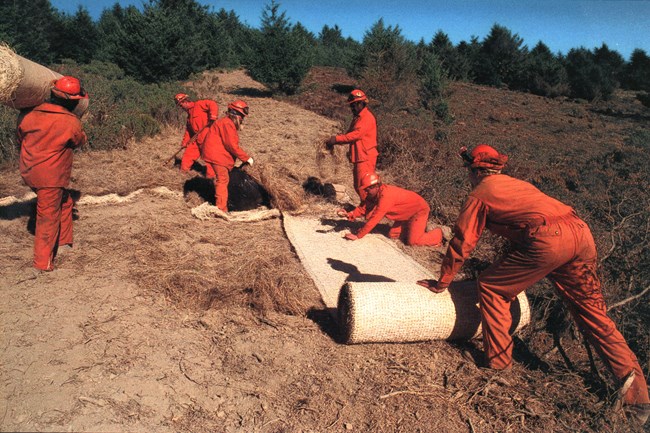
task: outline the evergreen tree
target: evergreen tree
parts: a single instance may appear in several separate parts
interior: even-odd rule
[[[38,63],[45,64],[51,64],[57,56],[50,43],[55,28],[60,25],[60,16],[56,14],[49,0],[32,0],[30,1],[6,1],[0,2],[0,39],[8,43],[19,55]]]
[[[626,65],[625,74],[624,87],[633,90],[640,90],[648,92],[650,91],[650,58],[643,49],[635,49],[631,56],[629,64]]]
[[[60,21],[61,25],[57,28],[51,42],[53,48],[56,54],[57,60],[67,59],[71,59],[79,63],[90,63],[94,56],[99,44],[99,35],[96,24],[93,21],[87,9],[80,5],[77,11],[73,16],[63,14]]]
[[[249,72],[254,79],[268,86],[273,91],[292,95],[298,91],[301,83],[307,74],[313,62],[314,54],[314,49],[302,26],[291,26],[285,12],[279,13],[279,3],[273,1],[263,9],[261,30],[255,39],[253,47],[254,52],[249,64]]]
[[[606,100],[610,98],[614,89],[614,83],[601,66],[596,63],[594,54],[590,51],[583,47],[575,49],[571,49],[567,55],[565,61],[565,66],[568,74],[570,87],[571,96],[573,97],[586,99],[591,101],[601,99]]]
[[[341,30],[336,24],[333,28],[325,25],[319,34],[317,40],[318,42],[316,56],[314,64],[325,66],[342,67],[347,69],[351,67],[351,63],[356,56],[360,48],[360,44],[351,38],[344,38]]]
[[[417,59],[415,45],[404,38],[399,27],[385,26],[381,18],[365,33],[359,56],[354,63],[352,72],[361,78],[362,85],[367,93],[380,100],[387,105],[394,108],[407,107],[420,100],[416,92],[418,92],[419,82],[417,75],[419,67]]]
[[[530,51],[525,69],[526,85],[526,90],[536,95],[552,97],[569,94],[569,90],[567,73],[565,67],[559,59],[553,55],[549,48],[541,41]]]
[[[505,27],[496,24],[492,27],[488,36],[482,42],[478,57],[478,61],[475,65],[474,71],[477,81],[482,84],[497,86],[505,85],[513,89],[521,89],[524,85],[523,73],[527,54],[527,48],[523,44],[523,40],[517,34],[513,34]]]
[[[621,55],[617,51],[611,50],[609,48],[604,42],[600,48],[594,49],[594,60],[597,65],[599,65],[605,75],[615,88],[620,87],[620,84],[623,78],[623,74],[625,66],[625,61]]]

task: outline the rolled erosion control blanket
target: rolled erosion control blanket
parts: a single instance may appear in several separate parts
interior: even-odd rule
[[[345,283],[339,294],[337,310],[338,321],[343,341],[349,344],[389,342],[412,342],[442,339],[446,340],[469,339],[477,337],[481,334],[481,318],[475,281],[453,283],[448,291],[436,294],[414,283],[400,282]],[[530,322],[530,311],[528,301],[523,291],[511,304],[513,323],[510,331],[515,332]]]
[[[50,90],[52,81],[62,77],[62,75],[44,66],[26,59],[15,53],[7,45],[0,45],[0,103],[15,109],[21,109],[36,106],[50,98]],[[81,99],[74,112],[79,118],[85,113],[88,107],[89,100]]]

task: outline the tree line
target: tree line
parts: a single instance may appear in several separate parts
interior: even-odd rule
[[[399,26],[387,26],[381,18],[366,31],[361,42],[343,36],[340,27],[325,25],[318,34],[311,33],[300,22],[292,23],[275,0],[271,0],[263,9],[260,29],[243,24],[234,11],[214,10],[193,0],[149,0],[140,10],[134,6],[123,7],[117,4],[103,12],[96,22],[82,5],[73,15],[58,11],[46,0],[33,0],[29,2],[1,2],[0,7],[0,38],[24,57],[46,65],[71,60],[80,64],[99,62],[115,64],[127,75],[146,84],[186,79],[192,74],[208,69],[245,67],[252,77],[265,84],[274,92],[289,94],[299,92],[301,83],[313,65],[342,67],[382,103],[407,107],[414,104],[435,111],[442,117],[448,114],[444,96],[448,80],[459,80],[527,92],[549,97],[564,96],[589,100],[608,100],[617,88],[639,91],[641,101],[650,99],[650,56],[642,49],[635,49],[628,61],[604,43],[593,50],[582,47],[571,49],[566,55],[553,53],[541,40],[530,50],[519,35],[496,23],[481,41],[476,37],[456,44],[440,29],[429,42],[406,40]]]

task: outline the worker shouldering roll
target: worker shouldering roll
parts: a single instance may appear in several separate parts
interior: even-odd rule
[[[62,77],[62,75],[46,67],[31,61],[17,54],[9,47],[5,45],[0,45],[0,103],[7,106],[18,110],[36,106],[49,99],[52,83]],[[81,99],[73,113],[80,117],[88,110],[88,98]]]

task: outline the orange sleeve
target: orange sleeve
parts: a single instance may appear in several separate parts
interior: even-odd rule
[[[218,116],[218,104],[213,100],[205,100],[205,110],[207,115],[208,121],[213,121],[217,120]]]
[[[187,147],[187,145],[190,140],[190,134],[187,127],[183,136],[182,143],[181,142],[182,147]]]
[[[458,218],[454,228],[454,236],[450,242],[445,256],[442,263],[439,282],[445,285],[449,285],[464,263],[474,249],[485,227],[487,218],[488,208],[482,201],[472,196],[470,196],[465,203]]]
[[[393,207],[394,201],[394,197],[390,194],[385,194],[383,190],[374,209],[369,210],[366,215],[368,219],[364,226],[358,231],[357,236],[359,239],[363,237],[375,228],[376,226],[389,211]]]
[[[336,143],[348,143],[356,141],[360,139],[365,135],[364,128],[367,128],[369,126],[364,124],[363,118],[359,116],[354,120],[347,134],[336,135]]]
[[[239,147],[239,141],[238,134],[236,128],[232,122],[228,122],[221,131],[223,135],[222,138],[225,149],[234,157],[238,158],[242,161],[246,161],[251,157]]]

